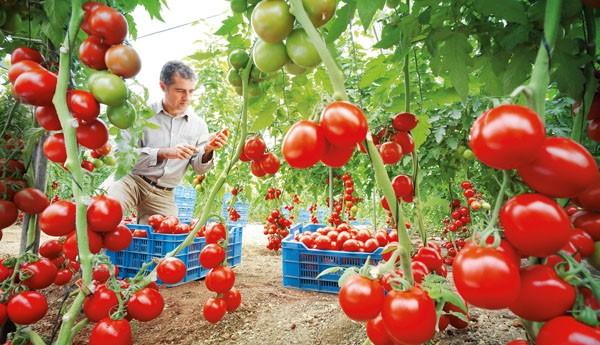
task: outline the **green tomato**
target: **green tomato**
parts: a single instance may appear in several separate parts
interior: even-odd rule
[[[124,103],[128,95],[128,91],[122,78],[110,73],[107,73],[96,77],[91,84],[91,92],[99,102],[110,106],[118,106]]]
[[[304,68],[297,65],[290,61],[287,64],[286,62],[285,68],[286,72],[293,75],[301,75],[305,73],[306,73],[307,69]]]
[[[466,149],[463,153],[463,158],[467,160],[471,160],[475,158],[475,156],[472,150],[468,149]]]
[[[242,13],[246,10],[247,6],[248,5],[246,0],[231,0],[231,5],[230,3],[231,10],[235,13]]]
[[[107,115],[110,122],[115,126],[121,129],[127,129],[135,122],[136,116],[135,110],[131,103],[126,101],[122,104],[118,106],[111,106],[107,107]]]
[[[261,95],[262,92],[258,84],[253,82],[252,82],[248,84],[248,96],[251,97],[256,97],[260,95]]]
[[[94,159],[93,162],[94,167],[98,169],[104,166],[104,162],[102,160],[98,159]]]
[[[253,61],[256,67],[262,72],[269,73],[278,70],[285,65],[288,60],[285,44],[281,43],[270,43],[259,40],[255,45],[253,51]]]
[[[231,66],[236,69],[240,69],[245,68],[245,67],[249,60],[249,56],[247,52],[244,50],[240,49],[236,49],[231,52],[228,58],[228,60]]]
[[[319,27],[323,25],[329,21],[333,16],[335,12],[337,5],[337,0],[303,0],[303,6],[307,13],[311,21],[315,27]]]
[[[254,9],[252,13],[251,22],[253,28],[256,34],[264,41],[271,43],[278,43],[283,41],[293,29],[294,17],[290,14],[288,4],[282,0],[272,0],[268,1],[261,1]]]
[[[199,184],[198,183],[195,187],[195,190],[198,192],[200,192],[202,188],[203,187]]]
[[[109,166],[113,166],[116,165],[116,161],[113,156],[103,156],[102,159],[105,165]]]
[[[237,87],[241,87],[242,85],[242,80],[240,76],[239,71],[235,69],[230,69],[227,76],[228,81],[232,86]]]
[[[110,72],[106,71],[94,71],[88,76],[86,84],[88,91],[92,92],[91,91],[92,85],[97,78],[110,74]]]
[[[600,270],[600,241],[596,242],[595,243],[595,250],[593,254],[589,257],[587,259],[588,263],[598,270]]]
[[[484,201],[481,203],[481,207],[486,210],[490,210],[491,209],[491,205],[486,201]]]
[[[286,43],[286,50],[289,57],[296,65],[305,68],[309,68],[317,66],[322,61],[315,47],[310,41],[306,32],[302,29],[295,29],[288,37]]]

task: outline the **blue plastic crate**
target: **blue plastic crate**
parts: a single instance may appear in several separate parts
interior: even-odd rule
[[[176,199],[179,198],[183,198],[194,199],[195,201],[196,195],[196,191],[194,187],[178,186],[174,188],[174,194]]]
[[[128,224],[129,229],[141,229],[146,230],[148,234],[148,238],[133,238],[132,242],[128,248],[119,252],[106,251],[106,253],[114,264],[119,268],[119,278],[127,278],[135,276],[143,264],[150,261],[156,257],[160,258],[177,247],[185,238],[187,234],[176,235],[174,234],[159,234],[152,232],[152,227],[145,225]],[[201,267],[199,260],[199,254],[205,244],[205,237],[197,237],[192,244],[185,248],[175,256],[184,262],[187,268],[186,275],[182,281],[168,286],[174,286],[205,277],[209,270]],[[230,266],[238,266],[241,262],[243,228],[238,226],[228,226],[229,236],[229,241],[227,249],[227,260]],[[153,270],[154,264],[149,267],[149,270]],[[163,284],[159,279],[157,283],[162,286]]]
[[[373,253],[350,252],[309,249],[302,242],[295,241],[294,236],[297,232],[309,231],[313,232],[325,226],[321,224],[310,224],[306,225],[298,224],[291,228],[290,233],[282,242],[282,252],[283,286],[287,287],[320,292],[335,293],[339,292],[338,282],[341,272],[326,275],[316,280],[317,275],[324,270],[331,267],[362,267],[369,256],[372,263],[376,263],[382,259],[382,254],[383,248],[379,248]]]

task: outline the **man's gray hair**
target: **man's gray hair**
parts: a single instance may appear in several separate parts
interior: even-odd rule
[[[172,61],[168,61],[162,68],[160,76],[160,80],[167,85],[171,85],[173,82],[173,76],[176,72],[181,78],[189,80],[196,81],[197,77],[193,70],[187,65],[180,61],[174,60]]]

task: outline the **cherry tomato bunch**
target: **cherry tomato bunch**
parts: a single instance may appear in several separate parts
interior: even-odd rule
[[[267,190],[265,197],[265,200],[270,201],[268,200],[273,200],[281,198],[282,190],[277,188],[271,187],[270,186]]]
[[[262,177],[266,175],[273,175],[279,170],[280,166],[279,158],[272,152],[265,152],[266,148],[266,145],[261,137],[255,136],[247,139],[242,152],[240,155],[240,160],[246,162],[252,162],[250,167],[252,174],[258,177]]]
[[[248,52],[242,49],[233,49],[228,56],[228,61],[231,68],[228,72],[226,77],[229,83],[234,89],[238,95],[242,96],[243,95],[241,71],[245,68],[250,59]],[[258,69],[253,60],[247,87],[249,97],[253,98],[261,95],[262,92],[260,86],[260,82],[273,78],[273,74],[267,74]]]
[[[399,202],[403,201],[409,203],[413,201],[414,197],[414,187],[413,182],[411,177],[406,175],[396,175],[392,180],[392,185],[396,199]],[[388,215],[388,219],[391,219],[391,213],[389,204],[385,196],[381,196],[381,204],[383,208],[387,211]]]
[[[365,229],[360,229],[353,228],[346,223],[342,223],[336,226],[328,226],[321,228],[314,232],[307,231],[293,235],[295,240],[302,243],[309,249],[329,250],[355,252],[374,252],[377,248],[385,246],[389,242],[397,241],[397,237],[395,236],[395,232],[379,231],[374,234]]]
[[[380,129],[373,137],[373,142],[378,148],[384,164],[395,164],[400,161],[403,155],[407,155],[413,152],[415,144],[410,131],[416,127],[418,121],[415,115],[411,113],[404,112],[395,115],[390,126]]]
[[[317,210],[317,203],[313,204],[309,207],[309,211],[311,216],[311,221],[313,224],[317,224],[319,223],[319,219],[318,219],[316,214]]]
[[[234,207],[230,206],[227,208],[229,220],[230,219],[233,222],[235,222],[239,220],[241,216],[237,210]]]
[[[206,242],[200,254],[200,264],[205,268],[210,269],[205,279],[205,284],[208,290],[216,293],[216,296],[208,299],[205,303],[203,309],[204,318],[211,323],[217,323],[223,318],[226,313],[235,311],[241,305],[241,293],[234,287],[235,279],[235,272],[227,265],[226,256],[226,250],[228,242],[226,228],[223,224],[217,223],[207,225],[205,234]]]
[[[174,216],[164,216],[156,214],[148,217],[148,224],[152,227],[154,232],[164,234],[185,234],[190,232],[194,227],[193,223],[187,224],[180,222],[178,218]]]
[[[264,227],[263,233],[268,236],[268,241],[267,248],[276,252],[281,249],[281,241],[289,235],[289,229],[292,224],[292,221],[284,216],[278,209],[274,209],[271,213],[266,219],[266,223]],[[292,204],[291,207],[286,206],[290,212],[293,208]]]

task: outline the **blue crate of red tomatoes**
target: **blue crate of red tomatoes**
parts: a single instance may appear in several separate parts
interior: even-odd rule
[[[195,225],[193,221],[189,224],[179,224],[176,217],[152,217],[151,225],[126,224],[133,234],[133,238],[128,248],[119,252],[105,251],[113,264],[118,267],[118,278],[127,278],[135,276],[144,263],[148,262],[155,258],[161,258],[181,244]],[[206,229],[214,226],[225,227],[222,223],[210,223],[207,226],[203,226],[192,243],[175,256],[186,265],[186,274],[183,280],[177,284],[168,285],[172,286],[199,279],[204,278],[209,270],[200,265],[199,255],[206,243],[205,235]],[[242,240],[243,227],[227,225],[228,241],[226,255],[229,266],[235,266],[241,264]],[[149,267],[150,270],[154,268],[154,264]],[[156,283],[163,284],[159,279]],[[166,220],[168,224],[163,224]]]
[[[328,268],[335,267],[362,267],[369,256],[372,263],[376,263],[382,259],[383,247],[389,242],[397,241],[396,232],[377,231],[373,233],[365,229],[357,229],[345,224],[341,224],[336,227],[331,227],[320,224],[310,224],[306,225],[298,224],[290,229],[290,233],[282,242],[283,287],[288,287],[321,292],[338,293],[339,289],[338,282],[341,272],[329,274],[316,279],[318,274]]]

